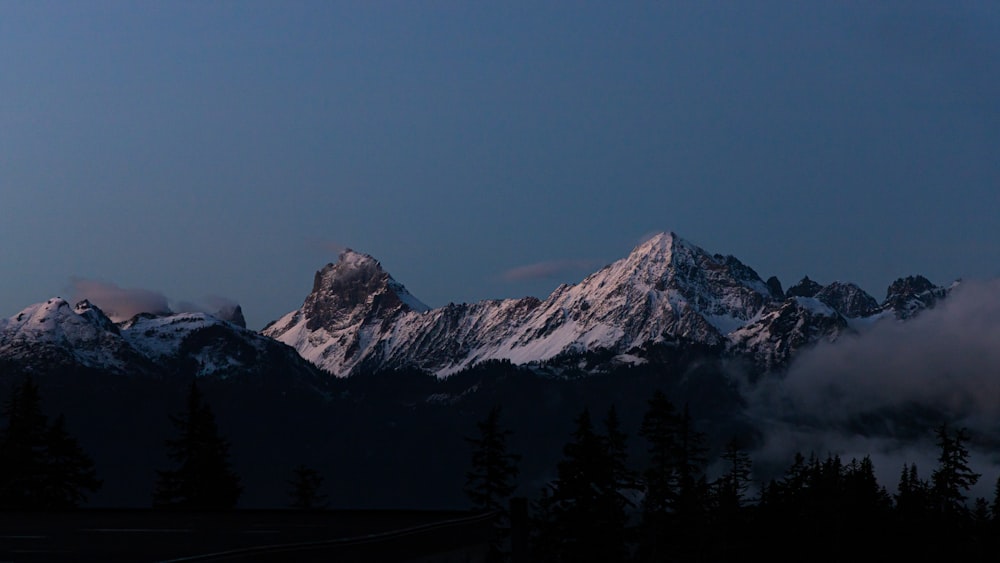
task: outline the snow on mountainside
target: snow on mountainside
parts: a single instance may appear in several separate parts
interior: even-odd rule
[[[415,367],[444,377],[486,360],[506,360],[516,364],[594,370],[657,360],[655,350],[700,350],[747,359],[761,370],[781,369],[802,349],[821,340],[832,340],[885,319],[903,322],[945,298],[953,287],[937,287],[920,275],[894,281],[881,304],[854,284],[834,282],[824,286],[806,277],[785,292],[776,278],[766,280],[732,256],[711,254],[672,233],[661,233],[636,246],[627,256],[608,265],[573,285],[560,285],[544,301],[533,297],[453,304],[431,310],[412,295],[372,257],[349,249],[315,274],[313,288],[300,307],[268,325],[259,333],[247,330],[238,305],[216,313],[145,313],[117,323],[86,300],[74,307],[59,297],[34,305],[0,322],[0,361],[46,369],[75,365],[121,374],[191,374],[227,377],[231,374],[293,372],[314,380],[317,369],[341,377],[372,370]]]
[[[300,357],[291,349],[242,326],[242,313],[238,306],[228,309],[228,321],[206,313],[151,314],[144,313],[119,323],[113,322],[96,306],[85,300],[72,307],[62,297],[30,306],[11,318],[0,320],[0,359],[36,371],[57,371],[69,368],[81,367],[123,375],[165,375],[180,373],[188,375],[226,377],[235,373],[255,373],[269,365],[297,366],[303,363]]]
[[[784,294],[777,279],[762,280],[759,275],[734,257],[711,254],[672,233],[661,233],[636,246],[628,256],[607,266],[574,285],[562,285],[543,301],[534,298],[491,300],[470,304],[454,304],[431,310],[415,299],[371,257],[349,250],[316,274],[313,290],[300,307],[267,326],[262,333],[296,348],[302,356],[333,375],[346,376],[367,369],[418,367],[443,377],[484,360],[508,360],[518,365],[569,359],[598,351],[624,362],[643,361],[641,350],[652,344],[696,343],[748,358],[766,370],[784,365],[796,351],[823,338],[832,340],[864,321],[891,315],[901,318],[899,302],[907,307],[932,306],[932,301],[918,297],[930,291],[921,284],[900,284],[900,295],[882,305],[854,284],[835,282],[825,287],[806,278]]]
[[[73,307],[62,298],[53,298],[44,302],[29,306],[13,317],[0,321],[0,358],[16,361],[45,362],[62,366],[79,364],[89,367],[100,367],[116,372],[123,372],[136,363],[143,364],[144,358],[133,350],[122,336],[117,326],[98,308],[84,300]]]

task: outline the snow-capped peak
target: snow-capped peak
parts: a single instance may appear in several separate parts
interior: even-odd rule
[[[72,307],[64,298],[56,297],[30,306],[0,324],[0,355],[14,359],[33,358],[63,364],[77,362],[89,366],[124,366],[128,360],[128,347],[122,340],[118,329],[102,311],[85,300]]]
[[[417,301],[370,256],[349,250],[343,252],[338,262],[317,271],[313,290],[301,306],[265,328],[262,333],[292,346],[307,360],[339,377],[370,370],[418,367],[445,377],[480,361],[499,360],[520,364],[576,366],[590,358],[610,358],[609,362],[642,362],[655,347],[675,348],[690,343],[746,357],[769,370],[786,363],[796,351],[821,339],[830,339],[883,316],[885,308],[915,307],[936,298],[938,290],[922,279],[903,280],[890,288],[889,306],[881,306],[854,284],[834,282],[825,287],[806,278],[785,292],[775,277],[765,282],[754,270],[731,255],[712,254],[667,230],[636,244],[628,255],[598,270],[576,284],[562,284],[545,299],[488,300],[470,304],[454,304],[431,310]]]
[[[754,271],[731,256],[712,255],[671,232],[661,232],[636,245],[628,255],[594,273],[575,285],[561,285],[546,299],[492,301],[455,305],[429,311],[405,303],[408,293],[369,256],[346,250],[337,264],[330,264],[317,273],[313,290],[299,310],[291,312],[264,329],[263,333],[295,347],[306,358],[335,375],[347,375],[358,366],[391,367],[414,364],[444,376],[478,361],[497,359],[521,363],[544,361],[599,349],[622,355],[639,346],[684,339],[709,345],[723,344],[727,334],[757,318],[772,299],[772,291]]]

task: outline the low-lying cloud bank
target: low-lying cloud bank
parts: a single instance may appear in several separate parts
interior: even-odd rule
[[[944,422],[954,429],[965,427],[970,431],[970,462],[983,476],[971,496],[989,496],[1000,472],[1000,280],[961,282],[938,306],[902,323],[888,318],[857,334],[807,350],[793,363],[785,376],[760,383],[748,390],[749,412],[758,423],[766,441],[753,453],[763,472],[785,469],[796,451],[821,457],[836,453],[845,461],[871,454],[883,485],[894,492],[903,463],[916,463],[923,479],[937,466],[934,429]]]

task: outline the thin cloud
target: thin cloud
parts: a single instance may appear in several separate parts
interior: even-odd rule
[[[201,312],[226,317],[233,315],[239,305],[236,301],[222,296],[210,295],[197,302],[184,300],[172,302],[161,292],[139,288],[123,288],[111,282],[80,278],[71,279],[71,299],[74,303],[86,299],[98,307],[114,322],[125,321],[140,313],[161,314]]]
[[[176,312],[182,312],[186,313],[193,312],[201,312],[213,314],[220,311],[226,311],[231,310],[239,305],[236,301],[221,296],[211,295],[205,297],[200,301],[180,301],[173,304],[172,309]]]
[[[554,260],[524,265],[509,269],[502,274],[503,280],[514,282],[553,278],[563,274],[589,270],[597,267],[600,263],[594,260]]]
[[[321,252],[325,255],[332,254],[336,256],[348,248],[348,246],[335,241],[323,239],[314,239],[307,242],[308,246]]]
[[[71,281],[73,301],[88,300],[102,310],[108,317],[117,322],[126,320],[140,313],[152,313],[156,314],[167,313],[171,312],[166,296],[156,291],[138,288],[123,288],[113,283],[94,280],[77,278]]]

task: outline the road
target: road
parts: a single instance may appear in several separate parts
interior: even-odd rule
[[[0,513],[0,562],[82,563],[232,561],[252,562],[275,561],[378,561],[406,563],[424,561],[479,561],[484,559],[494,516],[464,512],[418,511],[328,511],[246,510],[211,512],[171,512],[148,510],[82,510],[62,513]]]

